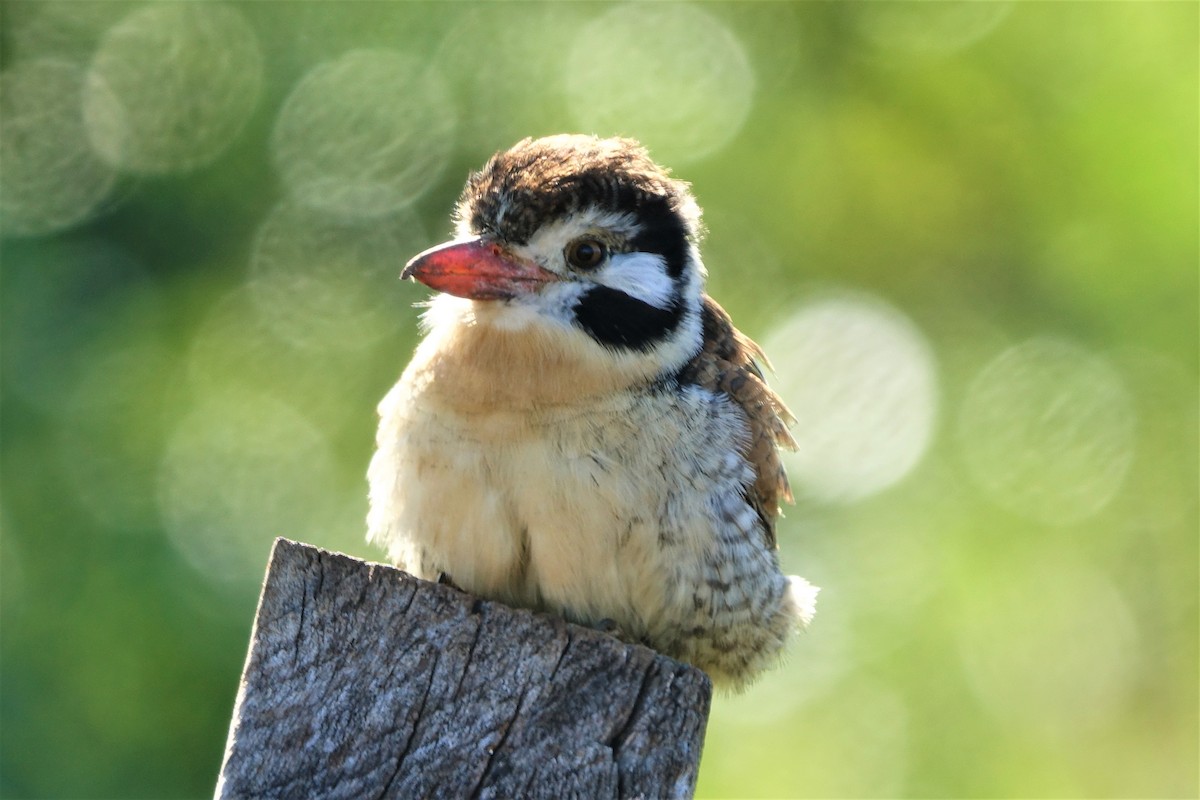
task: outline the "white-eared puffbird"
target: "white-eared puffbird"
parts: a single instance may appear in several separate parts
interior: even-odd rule
[[[402,272],[436,291],[422,319],[424,337],[398,382],[381,403],[377,450],[370,464],[369,540],[383,546],[396,564],[421,578],[447,580],[467,591],[508,604],[559,613],[571,621],[604,629],[705,669],[717,684],[737,689],[776,660],[790,635],[811,620],[817,590],[802,579],[781,574],[775,533],[780,501],[792,499],[778,449],[792,445],[789,413],[759,371],[763,353],[704,291],[700,212],[687,183],[674,179],[636,141],[575,135],[523,140],[470,176],[457,206],[455,239],[417,255]]]

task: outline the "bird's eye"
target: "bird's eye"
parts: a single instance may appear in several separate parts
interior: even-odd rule
[[[565,256],[568,263],[572,266],[579,269],[591,269],[597,267],[608,255],[606,246],[597,240],[584,238],[573,241],[566,247]]]

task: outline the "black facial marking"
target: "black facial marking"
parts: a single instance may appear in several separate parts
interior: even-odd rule
[[[595,286],[582,295],[574,310],[576,323],[594,339],[606,346],[644,351],[666,338],[678,325],[684,310],[680,302],[675,301],[666,309],[657,308],[618,290],[603,286]]]
[[[688,231],[685,223],[680,214],[663,201],[642,203],[635,211],[639,232],[631,241],[631,250],[658,254],[663,257],[667,274],[674,279],[678,279],[683,272],[688,255]]]

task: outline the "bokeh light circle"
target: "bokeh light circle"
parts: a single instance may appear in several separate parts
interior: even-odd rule
[[[0,217],[5,235],[42,235],[56,232],[86,220],[109,196],[116,180],[116,170],[96,157],[92,150],[82,112],[83,69],[72,63],[53,58],[18,63],[0,74],[0,161],[4,168],[0,180]]]
[[[1133,455],[1136,417],[1132,400],[1116,370],[1103,358],[1067,341],[1038,337],[1008,349],[984,366],[969,385],[958,419],[958,440],[971,477],[993,501],[1015,513],[1049,524],[1070,524],[1090,517],[1109,503],[1123,482]]]
[[[5,55],[13,63],[44,57],[56,57],[82,62],[90,58],[100,36],[127,15],[131,9],[140,4],[137,0],[107,0],[103,2],[80,2],[76,0],[35,0],[37,1],[4,3]]]
[[[458,108],[463,109],[455,135],[463,152],[484,153],[505,148],[526,137],[564,132],[565,80],[561,47],[529,47],[528,42],[570,42],[593,15],[584,3],[536,3],[520,5],[521,13],[513,13],[513,6],[502,3],[464,3],[433,55],[433,64],[449,82]],[[486,41],[486,69],[473,68]]]
[[[939,0],[933,3],[926,0],[890,0],[886,2],[855,3],[850,8],[862,35],[878,46],[905,54],[944,55],[968,47],[988,35],[1006,18],[1013,8],[1012,0],[990,0],[986,3],[975,0]]]
[[[968,681],[984,708],[998,719],[1044,737],[1068,739],[1107,723],[1128,697],[1136,671],[1138,630],[1129,606],[1107,577],[1078,560],[1077,554],[1048,552],[1043,548],[1014,567],[977,575],[977,580],[957,608],[961,617],[954,627]]]
[[[378,385],[380,367],[377,360],[387,346],[347,349],[310,349],[279,338],[261,313],[248,285],[243,285],[217,299],[199,321],[188,348],[184,365],[188,385],[203,395],[221,391],[231,385],[287,399],[289,405],[324,432],[335,436],[363,423],[362,408],[370,409],[382,390],[370,388]],[[400,371],[393,358],[382,367],[388,375]],[[410,311],[406,318],[412,320],[416,316]]]
[[[151,337],[130,337],[130,342],[120,338],[88,359],[69,395],[70,408],[56,420],[54,444],[74,498],[98,524],[120,533],[143,533],[157,529],[159,519],[155,496],[157,469],[164,434],[180,382],[178,355]]]
[[[215,583],[253,581],[260,576],[274,537],[281,536],[313,541],[326,534],[337,514],[335,504],[336,467],[327,437],[288,404],[265,394],[234,387],[205,394],[168,437],[158,479],[158,506],[170,539],[186,560]]]
[[[272,136],[273,159],[294,200],[313,208],[345,216],[375,217],[385,215],[411,203],[432,186],[445,167],[453,146],[456,119],[448,87],[440,75],[419,60],[388,50],[357,50],[314,68],[299,82],[283,105]]]
[[[743,45],[718,19],[693,5],[665,4],[624,4],[605,13],[580,30],[564,53],[569,112],[581,130],[606,135],[630,135],[643,141],[660,161],[672,164],[698,160],[722,148],[740,131],[751,109],[756,80]]]
[[[763,342],[778,374],[773,383],[797,419],[792,431],[798,445],[797,452],[784,455],[795,494],[827,502],[853,502],[888,488],[909,473],[924,454],[933,436],[938,406],[937,367],[924,335],[902,313],[874,297],[848,294],[806,302]]]
[[[105,34],[94,55],[86,84],[84,110],[93,147],[110,164],[136,173],[158,174],[187,171],[211,163],[229,147],[249,118],[261,95],[263,67],[257,36],[239,10],[219,4],[184,2],[151,4],[133,12]]]
[[[425,239],[420,219],[406,208],[384,219],[346,220],[287,201],[278,206],[259,228],[253,251],[248,288],[260,316],[277,337],[293,345],[316,350],[344,350],[364,347],[395,331],[403,316],[397,277],[404,263]]]

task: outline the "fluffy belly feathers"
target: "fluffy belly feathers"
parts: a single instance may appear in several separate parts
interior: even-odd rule
[[[553,611],[584,625],[614,627],[619,635],[702,667],[718,680],[738,685],[776,657],[790,634],[811,616],[815,590],[799,579],[782,576],[757,514],[743,495],[755,474],[742,455],[748,430],[740,412],[727,398],[695,386],[620,391],[579,402],[535,410],[455,406],[454,393],[443,394],[412,367],[381,404],[378,449],[370,465],[369,539],[387,548],[391,560],[419,577],[435,580],[443,573],[464,590],[513,605]]]
[[[630,635],[644,635],[648,621],[660,617],[675,592],[666,557],[702,560],[713,555],[715,541],[706,512],[711,499],[696,484],[704,466],[686,452],[693,433],[681,428],[668,405],[643,397],[582,409],[561,409],[537,414],[502,412],[468,415],[405,397],[408,388],[403,382],[383,401],[379,449],[371,465],[372,509],[369,521],[371,539],[388,547],[390,557],[418,576],[435,580],[443,572],[464,589],[519,605],[553,609],[577,621],[594,624],[611,619]],[[667,492],[670,471],[698,473],[670,482],[686,490]]]

